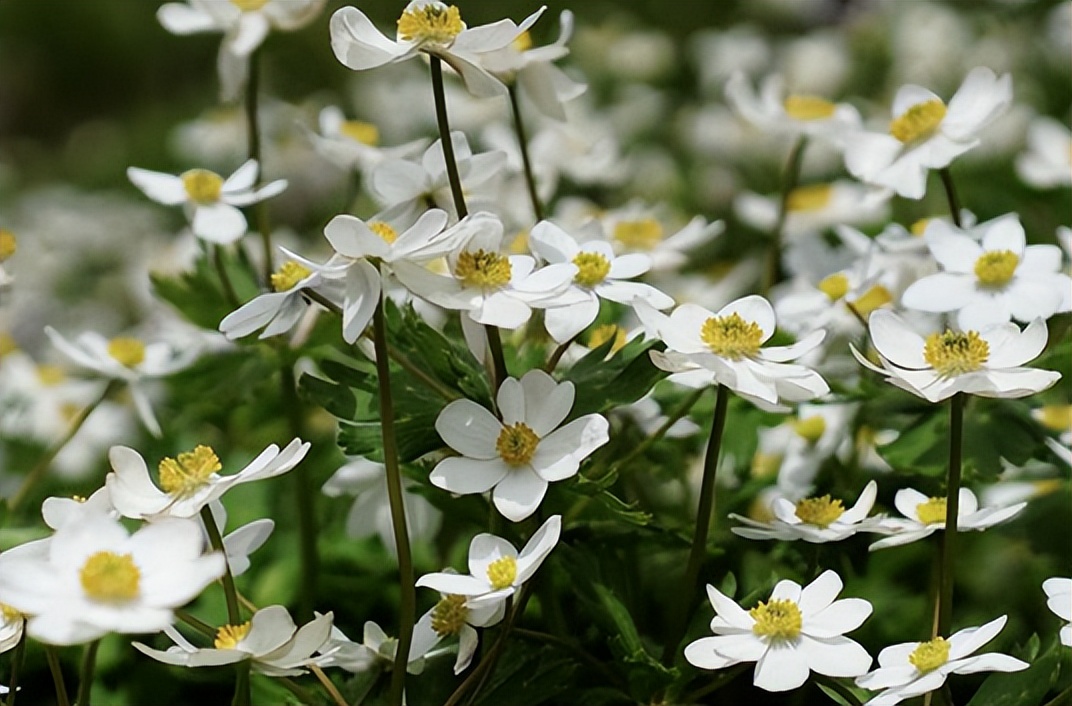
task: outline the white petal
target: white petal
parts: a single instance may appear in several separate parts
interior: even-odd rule
[[[977,298],[974,276],[948,272],[942,272],[924,277],[911,284],[903,293],[901,303],[906,308],[930,312],[942,312],[953,311],[963,308]]]
[[[868,318],[869,328],[875,347],[881,355],[897,366],[909,369],[922,369],[930,367],[923,357],[924,341],[922,337],[915,333],[901,317],[887,310],[877,310]]]
[[[432,484],[456,494],[462,495],[486,492],[505,478],[510,471],[509,467],[500,459],[480,460],[468,458],[451,457],[440,461],[432,471],[429,478]]]
[[[798,603],[798,607],[805,618],[813,614],[818,613],[831,605],[843,587],[843,583],[837,573],[831,570],[827,570],[802,589]]]
[[[528,541],[518,557],[517,573],[515,584],[520,585],[530,578],[557,544],[561,531],[561,515],[554,515],[547,520]]]
[[[496,507],[503,516],[514,522],[520,522],[534,513],[539,506],[546,492],[548,483],[534,472],[526,468],[519,468],[511,471],[496,485],[493,491],[493,500]]]
[[[548,436],[568,415],[573,405],[576,391],[572,382],[557,383],[553,377],[541,370],[535,369],[522,376],[521,384],[524,390],[524,418],[533,431],[542,439]]]
[[[728,304],[718,311],[717,316],[722,317],[736,313],[745,321],[757,324],[763,332],[761,341],[766,341],[774,332],[776,324],[775,313],[770,303],[763,297],[756,295],[749,295]]]
[[[754,685],[767,691],[778,692],[791,690],[803,685],[807,680],[810,673],[806,656],[795,649],[789,644],[774,642],[756,664],[754,675]]]
[[[376,307],[380,304],[381,284],[379,271],[364,259],[353,264],[347,271],[345,297],[343,307],[343,337],[346,342],[352,344],[360,337],[373,317]]]
[[[541,440],[532,459],[532,466],[537,474],[546,481],[553,482],[570,477],[576,473],[582,460],[609,441],[609,424],[605,418],[597,414],[590,414],[577,419],[556,430],[546,438]]]
[[[345,7],[334,13],[330,21],[330,29],[331,45],[337,59],[351,70],[364,70],[384,65],[404,55],[408,49],[392,41],[379,32],[365,14],[353,7]]]
[[[195,207],[191,227],[195,235],[208,241],[219,244],[228,244],[240,239],[247,229],[247,222],[241,211],[232,205],[221,202],[209,205],[199,205]]]
[[[478,459],[497,459],[496,442],[503,428],[498,419],[483,407],[469,400],[455,400],[449,404],[440,412],[435,424],[437,432],[450,447],[466,456]]]
[[[150,199],[166,205],[176,205],[184,203],[188,200],[188,195],[182,180],[180,177],[129,166],[127,170],[127,175],[131,182],[146,194]]]
[[[766,645],[760,640],[751,635],[718,635],[718,636],[702,638],[687,645],[684,650],[684,656],[690,664],[703,669],[722,669],[741,662],[757,661],[767,649]]]
[[[869,669],[872,663],[872,658],[862,646],[854,641],[844,637],[831,637],[827,639],[815,640],[804,636],[800,650],[806,658],[809,669],[823,675],[834,677],[854,677],[862,675]]]

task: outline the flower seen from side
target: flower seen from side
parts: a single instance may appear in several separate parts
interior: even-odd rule
[[[945,497],[929,497],[912,488],[898,490],[894,500],[895,507],[904,517],[883,518],[867,531],[890,535],[870,545],[869,550],[874,550],[911,543],[928,536],[939,530],[945,530],[947,515],[947,501]],[[981,531],[1013,518],[1027,506],[1026,501],[1010,505],[980,508],[976,495],[968,488],[960,488],[959,493],[957,521],[957,532]]]
[[[1042,587],[1047,597],[1047,606],[1054,613],[1067,623],[1061,627],[1059,635],[1061,643],[1066,646],[1072,647],[1072,578],[1052,577],[1043,582]]]
[[[748,539],[790,541],[799,539],[814,543],[823,543],[842,540],[862,531],[866,531],[877,522],[878,518],[868,518],[877,496],[877,485],[875,481],[870,481],[851,508],[846,509],[840,499],[832,499],[830,495],[805,498],[794,503],[786,498],[777,498],[770,504],[773,517],[769,522],[759,522],[734,514],[729,515],[745,525],[731,528],[734,534]]]

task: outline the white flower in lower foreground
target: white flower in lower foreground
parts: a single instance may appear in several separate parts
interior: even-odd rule
[[[843,506],[841,500],[833,499],[828,495],[804,499],[794,503],[785,498],[776,498],[770,508],[774,516],[769,522],[759,522],[734,514],[728,515],[747,526],[731,528],[734,534],[748,539],[790,541],[800,539],[814,543],[823,543],[842,540],[860,531],[867,531],[878,519],[867,517],[877,496],[877,484],[871,480],[861,493],[856,503],[847,511]]]
[[[219,628],[212,648],[197,648],[172,627],[164,631],[177,644],[165,651],[157,650],[137,642],[132,645],[141,652],[158,661],[175,666],[198,667],[226,665],[250,659],[254,672],[268,676],[284,677],[304,674],[306,666],[319,663],[320,658],[312,656],[328,641],[331,633],[333,613],[322,614],[298,629],[284,606],[272,605],[257,611],[250,620],[240,625],[226,625]]]
[[[571,382],[559,383],[542,370],[531,370],[520,380],[509,378],[501,384],[496,400],[503,420],[471,400],[456,400],[445,407],[437,418],[436,429],[445,442],[461,455],[439,461],[429,479],[436,486],[460,495],[492,491],[492,499],[499,512],[515,523],[529,517],[540,505],[549,483],[566,479],[578,473],[581,461],[609,440],[607,419],[598,414],[585,415],[559,428],[573,406],[575,390]]]
[[[969,628],[954,633],[948,640],[940,636],[929,641],[897,644],[883,649],[878,656],[879,668],[856,679],[856,685],[869,690],[885,689],[880,694],[866,702],[865,706],[891,706],[904,700],[936,690],[944,684],[949,674],[966,674],[990,671],[1012,672],[1028,668],[1027,663],[1005,654],[993,653],[975,656],[969,656],[995,637],[1005,625],[1007,618],[1003,616],[979,627]]]
[[[1072,582],[1072,578],[1053,577],[1043,582],[1042,587],[1048,598],[1047,605],[1052,612],[1065,621],[1072,621]],[[1072,647],[1072,622],[1062,627],[1060,631],[1060,642],[1066,646]]]
[[[690,664],[705,669],[722,669],[743,662],[755,662],[754,685],[765,690],[775,692],[794,689],[804,684],[812,671],[831,677],[852,677],[862,675],[871,665],[871,657],[860,645],[842,635],[859,627],[873,611],[869,601],[857,598],[834,600],[844,586],[840,578],[834,571],[826,571],[805,588],[790,580],[782,580],[775,586],[770,599],[747,611],[710,585],[706,589],[717,614],[710,624],[715,636],[700,639],[689,644],[683,653]]]
[[[140,519],[162,517],[191,517],[199,513],[202,507],[219,498],[230,488],[239,484],[277,476],[289,471],[303,459],[310,447],[309,443],[294,438],[282,451],[273,443],[238,473],[222,476],[217,473],[223,467],[212,448],[200,445],[191,451],[178,454],[176,458],[164,458],[159,465],[159,487],[152,482],[144,460],[138,452],[127,447],[114,446],[108,454],[113,471],[107,475],[106,482],[115,508],[125,517]]]
[[[457,636],[459,640],[458,651],[453,672],[458,675],[469,666],[479,642],[479,636],[475,628],[490,627],[500,622],[505,615],[506,599],[490,601],[478,601],[459,594],[441,594],[441,600],[415,623],[409,658],[410,662],[422,656],[430,656],[430,650],[447,637]]]
[[[6,557],[0,575],[0,601],[29,616],[26,634],[48,644],[65,645],[85,643],[111,633],[145,633],[161,631],[173,623],[173,609],[192,601],[207,585],[224,574],[225,560],[220,553],[203,554],[201,530],[194,521],[168,518],[148,525],[131,534],[117,521],[100,515],[65,524],[50,538],[45,551]]]
[[[929,497],[914,489],[906,488],[896,492],[894,506],[903,514],[904,518],[884,518],[867,531],[891,535],[869,546],[873,550],[910,543],[928,536],[936,531],[945,529],[947,516],[947,499],[943,497]],[[1022,502],[1008,506],[980,508],[975,494],[970,489],[960,488],[959,493],[957,520],[957,531],[981,531],[1012,518],[1021,512],[1028,503]]]

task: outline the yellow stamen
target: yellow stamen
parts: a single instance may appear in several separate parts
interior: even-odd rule
[[[1072,405],[1047,405],[1040,408],[1037,412],[1037,417],[1043,426],[1051,430],[1060,432],[1072,429]]]
[[[529,253],[529,240],[530,234],[528,230],[520,230],[515,236],[510,243],[508,250],[513,254],[525,254]]]
[[[647,251],[653,250],[662,240],[665,234],[662,225],[656,220],[651,217],[637,220],[619,222],[614,226],[613,238],[629,249]]]
[[[371,146],[375,146],[379,144],[380,137],[378,127],[371,123],[353,120],[347,120],[342,123],[339,129],[341,134],[357,142]]]
[[[948,660],[951,645],[942,637],[937,637],[929,641],[920,643],[918,647],[909,655],[909,661],[919,672],[924,673],[932,671],[945,664]]]
[[[836,105],[825,99],[809,95],[788,95],[783,102],[783,107],[787,115],[797,120],[808,121],[825,119],[831,117],[836,112]]]
[[[833,192],[833,187],[829,184],[816,184],[793,189],[787,196],[787,209],[792,212],[812,212],[821,210],[829,205]]]
[[[209,446],[199,445],[191,451],[180,453],[175,459],[167,457],[160,461],[158,468],[160,487],[168,493],[180,498],[191,494],[206,484],[213,475],[223,468],[217,456]]]
[[[59,366],[55,365],[46,364],[37,366],[36,371],[37,377],[40,383],[45,386],[55,386],[61,383],[66,379],[66,375],[63,369]]]
[[[918,237],[922,237],[924,234],[931,220],[928,218],[921,218],[916,221],[910,226],[909,230],[912,235]]]
[[[459,9],[454,6],[445,6],[440,3],[430,3],[419,8],[403,13],[397,23],[398,40],[407,41],[415,41],[423,43],[448,44],[466,27],[461,19]]]
[[[824,278],[818,285],[818,289],[828,296],[833,303],[839,300],[848,292],[850,285],[847,276],[841,273],[835,273]]]
[[[755,620],[753,631],[756,635],[774,640],[793,640],[800,634],[802,625],[802,616],[797,604],[790,600],[773,599],[765,603],[761,602],[754,608],[749,611],[749,615]]]
[[[1002,287],[1011,280],[1018,266],[1020,259],[1016,254],[1008,250],[984,252],[977,260],[974,266],[974,271],[980,283],[987,287]]]
[[[734,360],[755,356],[759,351],[764,331],[756,323],[744,320],[736,312],[727,316],[711,317],[704,322],[700,334],[701,340],[717,355]]]
[[[521,421],[509,426],[504,426],[497,439],[496,449],[501,458],[508,464],[512,466],[521,466],[529,463],[534,455],[540,439],[529,426]]]
[[[893,300],[893,295],[885,286],[876,284],[869,289],[852,303],[857,312],[865,319],[874,311],[892,302]]]
[[[585,287],[591,287],[604,281],[610,270],[610,263],[602,254],[590,252],[581,252],[573,258],[573,264],[579,269],[574,278],[576,283]]]
[[[271,275],[271,284],[274,291],[278,292],[282,292],[291,290],[302,280],[309,276],[311,273],[309,269],[298,263],[293,261],[288,261],[281,266],[276,272]]]
[[[588,348],[592,349],[597,348],[610,339],[614,340],[609,351],[613,354],[617,352],[627,344],[627,335],[625,329],[615,324],[605,324],[597,327],[591,332],[588,341]]]
[[[517,563],[515,557],[504,556],[490,563],[487,569],[487,577],[492,587],[497,591],[512,586],[517,576]]]
[[[390,225],[381,221],[374,221],[367,224],[370,229],[388,244],[392,244],[398,239],[398,232]]]
[[[812,444],[816,443],[822,436],[826,429],[826,419],[820,415],[814,415],[809,417],[795,420],[792,423],[793,430],[802,438]]]
[[[2,615],[3,621],[5,623],[12,623],[23,619],[23,613],[4,603],[0,603],[0,615]]]
[[[526,30],[518,35],[513,41],[512,45],[515,50],[519,52],[525,52],[533,46],[533,43],[530,32]]]
[[[117,361],[128,368],[132,368],[142,363],[145,358],[145,346],[143,342],[138,339],[130,337],[117,337],[109,341],[107,349],[110,356]]]
[[[81,584],[86,595],[97,601],[113,603],[127,602],[137,597],[139,593],[140,571],[134,563],[131,554],[119,554],[109,551],[101,551],[89,556],[79,573]]]
[[[757,452],[753,457],[750,470],[752,477],[757,478],[771,477],[777,474],[782,464],[784,456],[781,454],[761,452]]]
[[[799,501],[796,505],[795,514],[802,522],[820,527],[824,529],[837,520],[844,514],[845,510],[840,499],[832,500],[830,494],[819,497],[809,498]]]
[[[927,525],[934,524],[945,523],[947,515],[947,502],[945,497],[932,497],[925,502],[917,505],[916,510],[917,517],[919,521]]]
[[[230,0],[233,5],[243,12],[252,12],[261,9],[269,0]]]
[[[6,229],[0,228],[0,262],[7,261],[17,250],[17,240],[14,234],[10,231]]]
[[[925,340],[924,359],[943,377],[954,376],[981,369],[989,358],[989,344],[974,331],[956,332],[947,330],[943,333],[932,333]]]
[[[18,346],[14,338],[9,334],[5,332],[0,332],[0,358],[1,358],[19,349]]]
[[[470,611],[466,604],[466,596],[451,594],[442,598],[433,609],[431,627],[441,637],[458,634],[466,623]]]
[[[933,99],[912,106],[890,124],[890,134],[903,143],[911,143],[930,136],[938,127],[946,115],[946,106],[940,99]]]
[[[510,280],[512,273],[511,263],[507,257],[495,252],[490,252],[480,249],[474,252],[470,251],[464,251],[459,255],[454,275],[463,282],[466,287],[501,287],[507,284]]]
[[[246,622],[238,625],[224,625],[219,628],[214,643],[215,649],[236,649],[239,642],[247,636],[251,628],[251,621]]]
[[[219,175],[211,171],[203,169],[194,169],[184,172],[181,176],[181,180],[190,199],[200,204],[211,204],[218,201],[222,190],[223,180]]]

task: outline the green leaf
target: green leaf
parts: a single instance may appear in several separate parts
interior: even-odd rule
[[[206,254],[196,260],[194,270],[175,276],[149,274],[156,295],[176,308],[186,319],[202,328],[216,330],[221,320],[237,308],[230,304],[217,272]],[[220,255],[225,270],[240,302],[245,303],[261,293],[259,287],[250,270],[225,248]]]
[[[985,680],[967,706],[1037,706],[1042,703],[1057,678],[1060,667],[1062,646],[1055,640],[1045,652],[1034,660],[1030,667],[1022,671],[1009,673],[995,672]],[[1030,642],[1020,654],[1025,658],[1030,654],[1032,647]]]
[[[570,417],[574,418],[591,413],[604,413],[612,409],[635,402],[649,392],[655,384],[666,377],[667,373],[655,367],[648,355],[649,350],[661,347],[662,343],[633,340],[605,362],[600,352],[607,343],[593,350],[567,371],[564,379],[573,382],[576,387],[576,398]]]

